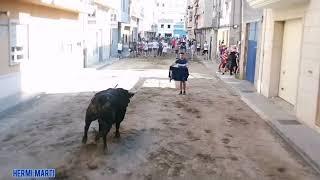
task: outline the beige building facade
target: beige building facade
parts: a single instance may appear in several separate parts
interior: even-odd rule
[[[219,26],[217,38],[217,43],[219,44],[223,42],[225,46],[226,45],[229,46],[233,45],[237,45],[240,40],[241,34],[241,27],[240,29],[242,13],[241,12],[242,1],[232,0],[217,0],[216,2],[218,9],[219,7],[218,16],[218,22]]]
[[[85,12],[85,5],[80,1],[75,1],[64,3],[60,1],[48,3],[44,3],[44,1],[29,0],[2,0],[0,3],[0,81],[1,86],[0,91],[0,99],[23,91],[30,92],[35,92],[42,91],[57,76],[63,76],[62,74],[73,69],[79,69],[83,67],[83,53],[82,48],[83,38],[83,16],[82,12]]]
[[[318,53],[320,50],[320,1],[316,0],[281,0],[277,1],[257,0],[247,0],[252,7],[259,8],[264,8],[264,20],[262,26],[261,49],[259,68],[259,73],[257,81],[257,91],[267,97],[280,97],[291,105],[298,119],[316,130],[320,131],[320,98],[319,94],[320,80],[320,59]]]

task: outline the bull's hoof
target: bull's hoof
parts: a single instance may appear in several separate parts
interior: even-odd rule
[[[87,140],[87,137],[83,137],[82,142],[84,144],[86,144]]]
[[[115,133],[115,138],[120,138],[120,133],[118,132]]]
[[[97,135],[95,137],[95,142],[97,143],[99,141],[100,137],[101,136]]]

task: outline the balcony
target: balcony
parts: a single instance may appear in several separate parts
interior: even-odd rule
[[[80,12],[87,12],[89,11],[87,2],[86,4],[85,1],[86,0],[20,0],[23,2],[49,7],[57,9],[79,13]]]
[[[109,0],[93,0],[94,2],[94,3],[98,4],[107,8],[114,9],[118,8],[117,7],[117,3],[118,3],[117,1]]]
[[[280,8],[289,6],[293,5],[302,4],[309,2],[309,0],[247,0],[247,1],[251,7],[256,8]]]

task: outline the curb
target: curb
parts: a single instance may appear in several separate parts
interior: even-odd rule
[[[246,94],[242,92],[238,89],[230,84],[226,83],[223,78],[215,73],[214,73],[213,77],[214,76],[221,80],[224,84],[226,84],[228,88],[238,94],[243,102],[247,104],[254,112],[258,114],[260,118],[262,118],[272,129],[276,133],[283,139],[286,144],[290,147],[309,165],[319,174],[320,174],[320,164],[315,162],[310,156],[306,154],[304,150],[303,150],[294,142],[287,136],[283,133],[281,129],[274,124],[274,120],[261,110],[252,103],[251,102],[245,95]],[[209,66],[208,62],[207,62],[199,61],[208,68],[215,69],[212,67],[207,67]],[[215,63],[211,62],[214,67]]]
[[[36,93],[34,94],[33,94],[27,97],[23,98],[19,100],[15,103],[12,105],[0,111],[0,120],[7,114],[14,111],[18,108],[29,103],[33,102],[38,99],[42,97],[45,93]]]
[[[250,100],[243,95],[244,94],[239,93],[242,101],[244,102],[256,113],[275,131],[290,147],[294,149],[294,151],[300,155],[315,171],[320,174],[320,166],[311,158],[295,143],[281,131],[281,129],[276,126],[272,121],[273,121],[272,118],[271,118],[258,108],[250,102]]]
[[[302,159],[309,165],[319,174],[320,174],[320,165],[317,163],[309,156],[295,143],[281,131],[281,129],[276,126],[272,121],[273,121],[272,118],[267,115],[261,110],[253,104],[251,102],[245,95],[236,88],[231,85],[227,83],[218,75],[215,76],[219,78],[219,79],[231,89],[237,93],[240,97],[243,102],[247,105],[256,113],[271,127],[273,131],[279,135],[287,144],[290,147],[298,154],[299,154]]]

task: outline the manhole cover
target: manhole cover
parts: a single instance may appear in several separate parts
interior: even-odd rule
[[[279,123],[283,125],[301,125],[301,123],[299,121],[295,120],[278,120]]]

